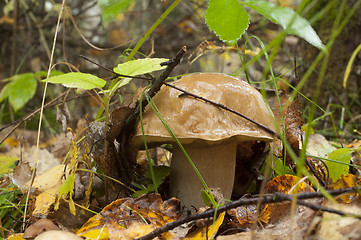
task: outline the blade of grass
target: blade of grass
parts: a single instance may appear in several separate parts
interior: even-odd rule
[[[144,140],[144,145],[147,157],[147,159],[151,176],[153,184],[153,185],[155,188],[155,192],[158,193],[158,189],[156,180],[153,167],[154,164],[150,156],[149,151],[146,140],[144,131],[143,120],[143,115],[142,117],[143,111],[141,111],[143,110],[139,111],[141,127],[143,142]],[[147,89],[149,89],[149,87],[147,88],[145,88],[142,93],[141,96],[139,104],[140,105],[140,109],[143,109],[142,104],[143,99],[144,95],[145,94]]]

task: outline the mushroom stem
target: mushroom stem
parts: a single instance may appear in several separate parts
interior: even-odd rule
[[[196,148],[189,145],[183,145],[183,146],[207,184],[209,188],[220,188],[224,198],[230,199],[232,192],[234,181],[237,143],[233,142],[228,144],[209,146],[211,147]],[[181,200],[182,204],[187,207],[194,206],[198,208],[205,205],[203,202],[201,195],[201,190],[203,186],[201,182],[198,178],[194,170],[182,151],[178,146],[174,146],[171,163],[170,184],[170,190],[171,196],[174,196]]]

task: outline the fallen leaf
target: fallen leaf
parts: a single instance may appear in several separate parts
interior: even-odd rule
[[[261,208],[261,212],[258,214],[256,207],[256,205],[248,205],[244,206],[238,207],[236,209],[232,209],[226,212],[231,216],[238,220],[238,222],[237,227],[242,228],[248,227],[256,221],[259,222],[268,223],[270,218],[270,215],[269,206],[267,205]]]
[[[193,240],[201,240],[206,239],[207,236],[209,240],[210,239],[213,239],[219,228],[223,222],[225,216],[225,212],[222,212],[215,221],[214,224],[212,220],[208,221],[207,225],[204,227],[199,228],[198,230],[189,234],[184,238],[182,239]]]
[[[9,240],[26,240],[21,236],[24,234],[20,233],[16,233],[18,234],[13,234],[7,237],[6,239]]]
[[[292,194],[304,192],[314,192],[313,188],[309,185],[303,181],[300,181],[301,179],[295,176],[291,175],[285,175],[283,176],[278,176],[274,178],[266,184],[266,191],[267,193],[271,193],[280,192],[288,194]]]
[[[127,237],[121,232],[125,231],[134,234],[134,232],[143,231],[142,235],[149,233],[150,229],[154,229],[168,223],[176,220],[182,216],[180,209],[180,200],[173,198],[163,202],[159,194],[148,194],[135,199],[131,198],[127,198],[119,199],[106,206],[99,214],[92,217],[78,230],[77,235],[89,238],[99,237],[99,239],[105,239],[108,237],[112,239],[122,239],[118,237],[122,234],[123,239]],[[132,231],[126,230],[135,223],[136,225],[132,227]],[[141,229],[135,230],[137,225]],[[148,227],[145,225],[150,225],[153,227]]]
[[[53,187],[58,184],[59,181],[61,181],[64,175],[70,173],[68,172],[69,170],[64,166],[66,165],[59,165],[52,168],[40,175],[36,176],[32,186],[32,188],[37,190],[41,192],[43,192]],[[21,188],[24,189],[24,190],[28,188],[30,184],[30,180]]]
[[[347,175],[342,175],[340,179],[339,179],[335,182],[330,184],[329,187],[329,189],[338,189],[354,187],[355,185],[355,181],[359,186],[361,183],[361,178],[357,178],[352,174],[345,174]],[[358,195],[358,193],[343,193],[345,194],[338,195],[335,199],[340,202],[347,203],[351,203]]]
[[[339,215],[327,212],[324,212],[318,230],[315,235],[315,239],[325,239],[329,240],[344,239],[361,239],[361,224],[360,220],[354,217],[341,216]],[[347,213],[352,214],[361,215],[361,210],[359,207],[350,205],[343,204],[339,204],[327,202],[324,206]]]
[[[300,103],[297,97],[288,107],[286,112],[284,116],[285,132],[286,139],[295,153],[298,154],[301,148],[300,146],[302,143],[302,130],[301,128],[304,123],[302,118],[302,114],[300,111]]]
[[[14,171],[12,175],[10,175],[11,181],[12,179],[13,184],[20,188],[30,180],[32,172],[31,168],[28,162],[25,163],[23,162],[14,168]]]
[[[35,208],[32,214],[35,217],[40,217],[47,216],[47,215],[49,212],[50,207],[54,204],[56,200],[57,194],[61,185],[61,181],[59,181],[58,184],[49,189],[48,189],[40,194],[36,197],[35,206]]]
[[[47,219],[40,219],[38,220],[27,228],[26,229],[22,237],[25,238],[34,238],[38,236],[40,234],[46,231],[53,230],[59,230],[59,229],[51,220]]]

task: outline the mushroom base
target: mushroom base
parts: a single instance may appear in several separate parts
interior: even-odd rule
[[[207,184],[209,188],[219,188],[223,194],[223,198],[230,199],[232,192],[234,182],[236,153],[237,143],[231,143],[229,144],[219,145],[201,148],[195,148],[188,145],[183,146]],[[204,189],[194,170],[182,151],[178,146],[174,146],[171,163],[170,184],[170,190],[171,196],[174,196],[181,200],[182,204],[187,207],[193,206],[198,208],[204,206],[205,206],[201,196],[201,189]]]

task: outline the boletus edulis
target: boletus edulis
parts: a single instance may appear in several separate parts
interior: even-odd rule
[[[246,141],[262,141],[269,142],[274,140],[273,136],[255,124],[235,114],[200,100],[187,96],[181,96],[182,92],[164,85],[153,99],[159,111],[185,149],[203,177],[209,188],[219,188],[226,199],[231,197],[234,182],[236,151],[238,143]],[[247,83],[234,77],[228,75],[216,73],[199,73],[185,76],[171,84],[186,91],[223,105],[240,113],[274,131],[274,126],[272,116],[261,95],[257,90]],[[180,148],[175,143],[173,139],[152,109],[148,105],[143,114],[143,124],[146,141],[151,144],[173,143],[172,153],[170,179],[170,191],[171,195],[179,198],[184,205],[188,207],[192,206],[199,207],[204,206],[201,195],[202,184]],[[143,145],[141,126],[139,121],[133,143],[139,146]]]

